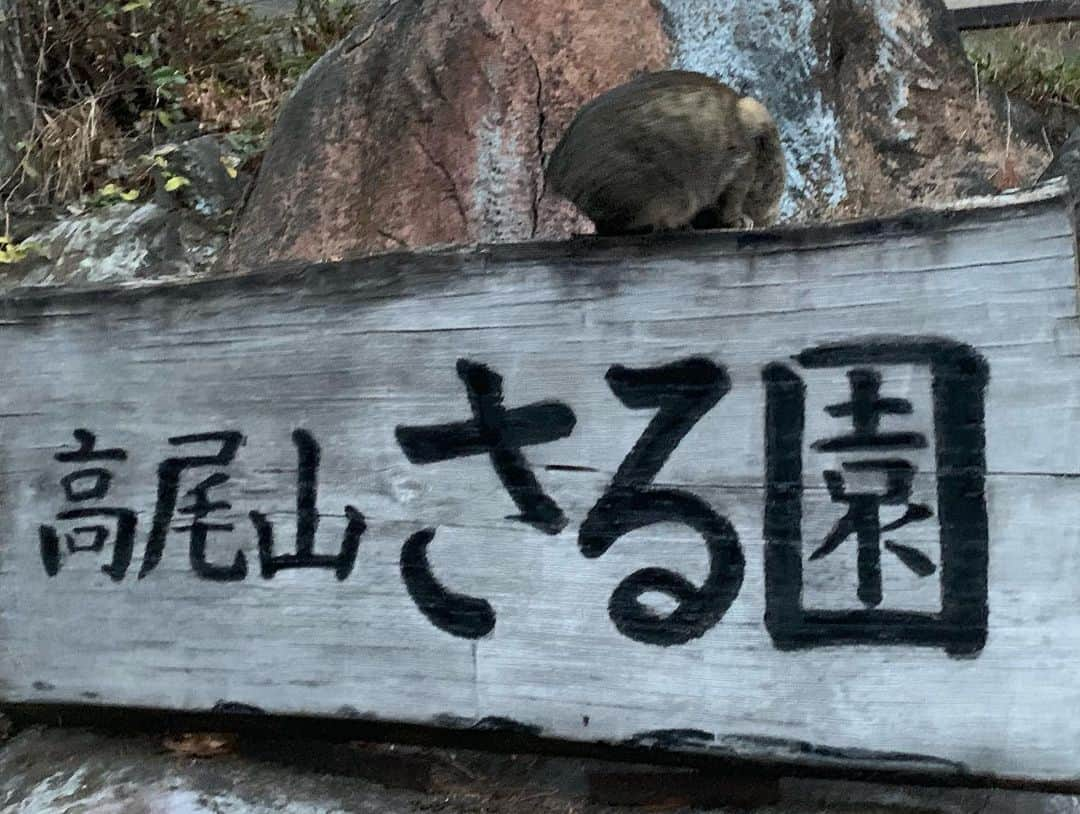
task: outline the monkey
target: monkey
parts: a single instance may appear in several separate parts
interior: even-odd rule
[[[594,222],[597,234],[609,236],[693,228],[750,228],[774,223],[785,184],[785,161],[776,123],[763,104],[706,75],[690,71],[670,70],[644,74],[599,95],[580,109],[551,154],[544,175],[547,188],[570,201]]]

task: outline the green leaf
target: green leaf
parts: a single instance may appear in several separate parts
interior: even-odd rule
[[[190,180],[183,176],[176,175],[169,178],[166,182],[164,188],[168,192],[172,192],[180,189],[183,187],[190,185]]]
[[[170,66],[162,66],[152,71],[150,75],[156,86],[161,87],[172,85],[183,85],[187,84],[187,78],[184,73]]]
[[[165,111],[159,110],[157,114],[158,121],[166,128],[171,128],[173,125],[172,117]]]
[[[153,63],[153,59],[151,55],[141,54],[134,52],[127,52],[123,58],[123,64],[127,67],[136,67],[142,70],[147,70]]]
[[[235,166],[239,165],[243,158],[254,154],[260,151],[262,144],[262,136],[251,133],[243,132],[234,132],[226,135],[226,140],[231,148],[237,155],[237,163]]]
[[[130,0],[119,9],[123,12],[132,12],[141,9],[146,9],[150,8],[152,4],[152,0]]]

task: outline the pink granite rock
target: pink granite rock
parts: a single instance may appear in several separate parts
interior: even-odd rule
[[[401,0],[376,5],[369,22],[317,63],[284,109],[235,240],[232,258],[244,268],[279,259],[339,257],[345,253],[462,242],[520,240],[589,228],[568,206],[544,196],[540,156],[549,151],[581,102],[637,72],[665,67],[670,58],[659,7],[648,0],[441,0]]]

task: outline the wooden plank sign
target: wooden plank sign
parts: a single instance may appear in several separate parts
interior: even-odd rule
[[[4,702],[87,703],[197,711],[239,703],[269,712],[455,726],[520,726],[554,739],[653,745],[809,765],[834,764],[1057,781],[1080,777],[1080,629],[1080,379],[1075,232],[1063,183],[955,209],[831,227],[510,246],[427,254],[400,254],[214,281],[77,292],[35,291],[0,300],[0,691]]]

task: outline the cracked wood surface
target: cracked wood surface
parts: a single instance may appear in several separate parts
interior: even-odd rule
[[[1080,511],[1075,232],[1063,184],[1031,192],[892,219],[801,229],[504,246],[426,254],[398,254],[205,282],[78,291],[28,291],[0,300],[0,700],[16,703],[101,704],[206,711],[224,702],[280,713],[528,731],[555,739],[636,744],[814,766],[849,766],[1062,782],[1080,775],[1080,695],[1077,531]],[[793,358],[809,347],[885,336],[945,337],[970,346],[985,360],[985,501],[989,535],[988,625],[985,645],[956,658],[941,647],[868,643],[779,650],[765,621],[765,366],[783,362],[806,381],[801,601],[825,612],[858,609],[856,540],[810,560],[845,508],[831,497],[823,473],[846,462],[811,443],[844,432],[851,420],[825,410],[852,397],[845,369],[814,368]],[[741,586],[719,622],[685,643],[660,646],[623,636],[609,615],[609,599],[621,581],[640,568],[668,568],[698,586],[708,575],[708,554],[695,531],[671,521],[630,532],[597,559],[581,556],[577,531],[656,412],[623,406],[605,379],[612,366],[654,367],[700,355],[725,368],[731,387],[673,449],[654,485],[691,494],[732,523],[745,564]],[[486,455],[410,464],[394,428],[468,421],[473,416],[456,365],[461,358],[485,365],[502,377],[506,410],[557,400],[574,412],[573,432],[523,449],[534,476],[568,521],[551,535],[526,524]],[[104,506],[131,508],[137,519],[133,564],[118,582],[101,571],[113,552],[61,552],[55,577],[43,568],[39,530],[68,508],[58,481],[74,467],[53,457],[74,447],[78,428],[97,432],[99,448],[123,448]],[[207,581],[191,572],[190,515],[176,514],[158,565],[139,579],[164,459],[183,453],[169,438],[229,429],[246,437],[230,465],[181,472],[178,508],[192,504],[190,490],[219,469],[231,477],[210,490],[209,500],[229,502],[206,521],[234,525],[208,534],[206,560],[225,567],[242,551],[249,574],[237,583]],[[337,552],[351,506],[366,517],[355,567],[342,582],[329,570],[286,571],[262,578],[250,512],[262,512],[275,527],[277,554],[295,550],[298,448],[291,434],[302,427],[319,443],[317,553]],[[948,518],[939,498],[943,440],[926,421],[942,408],[924,365],[866,363],[881,374],[881,398],[909,402],[913,412],[882,417],[882,430],[926,434],[925,448],[894,452],[914,464],[910,501]],[[934,519],[890,531],[881,553],[882,609],[934,615],[943,607],[944,541]],[[428,622],[401,581],[402,543],[426,527],[436,529],[428,554],[435,577],[451,592],[487,600],[495,614],[494,629],[477,641],[457,637]],[[676,603],[654,591],[641,600],[662,616]]]

